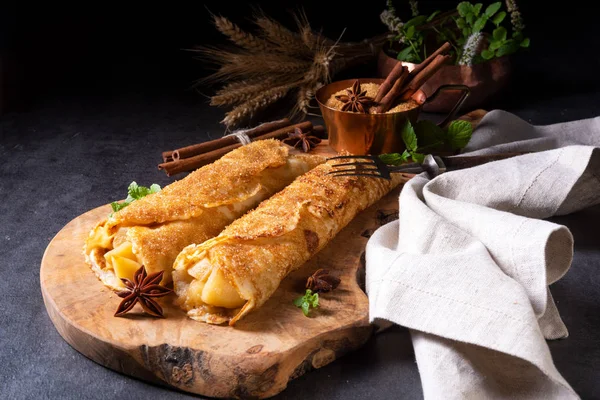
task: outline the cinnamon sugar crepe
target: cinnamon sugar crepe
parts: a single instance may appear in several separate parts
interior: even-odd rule
[[[324,246],[361,211],[373,204],[401,182],[401,175],[396,173],[391,181],[361,177],[335,177],[326,174],[332,169],[332,161],[318,166],[295,180],[291,185],[262,203],[255,209],[235,221],[216,237],[203,243],[187,246],[174,262],[173,280],[178,303],[192,319],[214,324],[228,323],[232,325],[251,311],[261,306],[273,293],[287,274],[301,266]]]
[[[173,262],[181,250],[189,244],[203,242],[219,234],[225,227],[264,200],[289,184],[297,177],[325,161],[324,157],[312,155],[290,155],[288,146],[274,139],[257,141],[232,151],[220,159],[193,172],[184,178],[167,186],[163,190],[136,201],[99,223],[90,233],[84,247],[86,260],[101,281],[107,286],[116,290],[124,288],[120,278],[132,279],[134,273],[142,264],[149,273],[165,271],[163,283],[170,282]]]

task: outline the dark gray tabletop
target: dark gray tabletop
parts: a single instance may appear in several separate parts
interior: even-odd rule
[[[127,185],[134,180],[141,184],[167,184],[173,180],[156,169],[161,151],[221,136],[223,111],[208,107],[203,96],[188,90],[191,80],[203,75],[202,67],[179,49],[223,40],[210,24],[208,10],[242,21],[250,14],[250,3],[218,0],[205,2],[164,2],[158,7],[95,7],[91,12],[87,4],[48,3],[4,2],[0,18],[0,82],[9,57],[19,62],[16,74],[21,80],[12,89],[21,92],[28,111],[0,115],[0,399],[65,399],[148,398],[177,399],[198,397],[142,382],[106,369],[82,356],[60,337],[46,313],[40,291],[39,268],[42,255],[50,240],[65,224],[82,213],[123,196]],[[600,90],[598,75],[600,60],[593,48],[598,39],[597,14],[583,5],[550,7],[547,2],[518,1],[532,40],[531,50],[520,59],[512,92],[486,109],[499,108],[515,113],[533,124],[547,124],[599,116]],[[552,220],[568,226],[575,236],[575,254],[571,270],[550,289],[571,336],[548,343],[558,369],[583,399],[600,398],[600,237],[600,206]],[[408,330],[396,326],[372,338],[364,347],[291,382],[278,399],[357,399],[422,398],[421,385]],[[347,26],[343,40],[359,40],[382,32],[379,16],[385,2],[361,4],[360,14],[347,2],[302,1],[298,2],[259,2],[269,14],[284,17],[286,7],[303,6],[315,28],[336,39]],[[448,9],[448,1],[419,1],[419,8]],[[42,91],[61,90],[60,96],[35,97]],[[372,76],[370,71],[347,77]],[[324,9],[329,2],[334,10]]]
[[[174,180],[156,169],[162,150],[186,145],[222,135],[223,129],[218,123],[223,111],[210,108],[195,93],[155,96],[130,94],[114,98],[64,98],[40,104],[27,112],[9,114],[1,117],[0,210],[0,272],[0,399],[64,398],[99,399],[125,396],[129,398],[184,398],[190,395],[145,383],[111,371],[89,360],[70,347],[56,331],[47,314],[41,297],[39,279],[40,260],[49,241],[65,224],[85,211],[107,203],[124,194],[126,186],[133,180],[146,185],[157,182],[163,186]],[[600,240],[597,231],[600,224],[600,206],[552,220],[569,226],[575,236],[575,254],[572,269],[551,288],[559,310],[570,332],[570,338],[548,342],[558,369],[583,399],[600,396],[600,259]],[[422,390],[408,330],[395,327],[373,338],[361,349],[292,382],[279,397],[289,399],[422,398]],[[596,116],[600,93],[589,93],[544,99],[504,108],[535,124],[546,124]]]

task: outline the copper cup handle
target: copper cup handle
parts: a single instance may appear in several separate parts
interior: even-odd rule
[[[457,102],[446,117],[438,126],[445,128],[451,121],[455,119],[458,112],[468,97],[470,93],[470,89],[468,86],[459,84],[446,84],[438,87],[432,95],[427,97],[425,103],[428,103],[434,100],[441,92],[449,90],[459,90],[462,92],[461,96]]]

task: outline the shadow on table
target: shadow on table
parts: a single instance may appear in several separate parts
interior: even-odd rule
[[[600,388],[598,377],[598,364],[600,360],[600,306],[600,276],[598,272],[600,265],[600,236],[597,231],[600,220],[600,206],[596,206],[566,216],[554,217],[548,221],[567,226],[572,232],[574,239],[574,258],[570,269],[563,278],[551,286],[551,291],[561,316],[569,332],[569,338],[548,342],[557,369],[582,398],[591,398],[597,395]]]
[[[299,378],[290,382],[287,389],[274,399],[309,399],[314,400],[336,398],[360,398],[371,399],[404,398],[422,398],[422,390],[409,332],[407,329],[395,326],[373,336],[362,348],[346,355],[321,369],[311,371]]]

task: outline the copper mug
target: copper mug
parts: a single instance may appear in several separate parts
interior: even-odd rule
[[[320,108],[329,135],[329,146],[338,152],[346,151],[353,155],[378,154],[401,152],[405,151],[405,145],[401,137],[401,132],[407,120],[415,124],[425,104],[434,100],[441,92],[449,90],[459,90],[462,94],[455,105],[444,120],[439,125],[444,127],[453,120],[470,93],[469,87],[465,85],[442,85],[429,97],[420,89],[412,97],[419,105],[409,110],[391,113],[385,113],[367,114],[343,111],[331,108],[326,105],[327,100],[335,93],[352,86],[356,79],[350,79],[331,83],[322,87],[317,91],[315,96]],[[360,83],[372,83],[381,84],[385,80],[376,78],[359,79]]]

